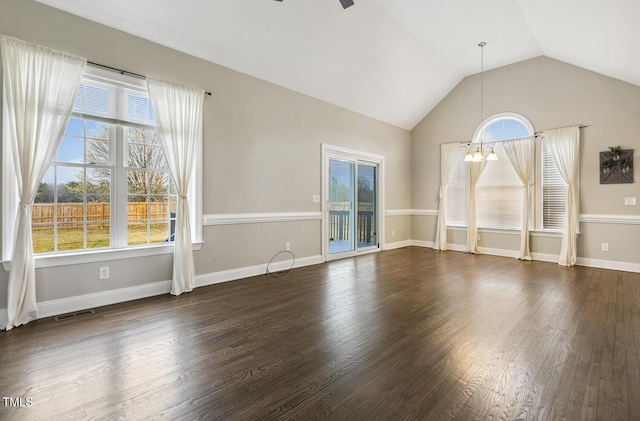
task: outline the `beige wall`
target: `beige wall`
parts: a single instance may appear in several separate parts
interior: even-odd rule
[[[438,209],[439,143],[468,140],[478,126],[478,74],[464,79],[411,133],[254,78],[28,0],[3,0],[0,4],[0,33],[77,54],[97,62],[214,91],[213,97],[205,98],[204,179],[204,214],[261,212],[301,212],[321,210],[310,198],[321,193],[321,143],[326,143],[386,156],[386,209]],[[485,115],[511,110],[529,117],[537,130],[581,123],[591,125],[582,131],[581,170],[581,214],[638,215],[638,207],[624,207],[624,196],[640,196],[636,183],[628,185],[600,185],[598,181],[598,152],[614,145],[637,149],[640,129],[640,88],[542,56],[485,73]],[[200,275],[265,263],[289,241],[298,258],[320,255],[321,251],[320,221],[204,226],[204,247],[195,253],[196,271]],[[171,277],[171,255],[110,261],[111,280],[98,282],[98,268],[106,263],[92,263],[36,270],[39,302],[164,281]],[[588,258],[640,264],[640,225],[588,224],[582,224],[578,255]],[[387,244],[409,240],[434,241],[435,216],[387,216],[385,230]],[[516,236],[489,233],[481,235],[482,246],[498,249],[517,249]],[[532,248],[537,253],[558,254],[559,238],[532,237]],[[0,308],[6,307],[7,272],[0,269]],[[450,231],[449,242],[463,244],[464,231]],[[600,251],[600,242],[609,242],[610,253]],[[639,178],[640,166],[636,164],[635,179]]]
[[[386,156],[386,209],[408,209],[410,205],[410,132],[400,129],[211,63],[77,17],[29,0],[3,0],[0,4],[0,33],[82,56],[89,60],[138,73],[212,90],[214,96],[205,98],[204,121],[204,175],[203,214],[320,211],[320,204],[312,202],[312,196],[321,194],[321,144],[325,143]],[[203,229],[205,245],[194,254],[197,275],[266,263],[289,240],[297,258],[315,256],[321,253],[320,221],[208,226]],[[110,281],[98,281],[98,269],[104,262],[37,270],[38,302],[168,280],[171,276],[171,255],[110,261],[111,277]],[[409,240],[408,217],[393,217],[391,224],[401,226],[392,241]],[[0,268],[0,308],[6,308],[7,273]]]
[[[640,197],[639,181],[640,165],[635,165],[634,184],[599,185],[599,152],[616,145],[635,150],[634,160],[638,162],[640,122],[640,87],[623,82],[546,57],[540,57],[485,72],[485,117],[502,112],[515,112],[526,116],[533,124],[536,131],[575,124],[585,124],[590,126],[581,130],[580,177],[580,213],[588,215],[640,215],[640,206],[624,206],[624,197]],[[437,209],[439,180],[439,144],[444,143],[470,140],[480,122],[479,111],[479,74],[466,78],[428,115],[412,130],[412,209]],[[578,246],[578,257],[640,264],[640,225],[582,223]],[[480,235],[481,246],[507,250],[518,250],[518,244],[513,235],[489,233]],[[435,217],[413,216],[412,238],[434,241]],[[533,252],[558,255],[561,239],[535,237],[532,241]],[[464,244],[464,235],[450,232],[448,238],[457,244]],[[601,252],[602,242],[609,243],[610,252]]]

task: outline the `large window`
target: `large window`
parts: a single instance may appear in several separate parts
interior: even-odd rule
[[[500,141],[533,135],[533,126],[525,117],[514,113],[504,113],[489,118],[478,128],[470,147],[477,145],[481,139],[485,146],[493,147],[498,157],[498,161],[488,161],[477,184],[476,197],[478,228],[519,230],[522,207],[522,185],[507,157]],[[534,229],[540,230],[561,231],[563,226],[566,195],[566,184],[560,175],[544,139],[536,139],[536,163],[537,185],[533,199],[534,212],[529,212],[532,216],[531,225]],[[467,150],[467,145],[462,144],[447,189],[449,205],[447,220],[449,226],[467,226],[467,201],[469,177],[468,163],[463,161]]]
[[[142,245],[174,241],[176,197],[165,156],[157,133],[153,128],[153,117],[148,96],[144,90],[116,83],[106,83],[102,80],[85,79],[80,86],[72,115],[54,161],[46,177],[42,180],[31,220],[35,253]]]
[[[49,169],[41,181],[32,214],[33,250],[40,256],[71,252],[135,248],[140,256],[139,246],[173,243],[177,196],[158,134],[154,129],[154,119],[145,81],[115,74],[90,67],[79,87],[72,114],[57,152]],[[201,237],[200,160],[198,156],[189,196],[192,212],[192,238],[198,243]],[[17,205],[16,187],[5,175],[4,186],[5,210]],[[3,212],[3,226],[10,228],[12,212]],[[11,154],[3,154],[3,164],[10,166]],[[10,259],[10,248],[3,247],[3,259]],[[3,239],[3,246],[12,244]],[[2,229],[5,235],[11,229]]]
[[[533,128],[529,122],[522,117],[514,115],[499,115],[488,120],[481,128],[474,141],[479,144],[481,138],[483,142],[492,142],[494,151],[498,157],[498,161],[488,161],[477,184],[476,195],[477,223],[479,228],[512,229],[516,230],[520,228],[520,217],[522,210],[522,185],[505,152],[501,141],[509,139],[525,137],[533,134]]]

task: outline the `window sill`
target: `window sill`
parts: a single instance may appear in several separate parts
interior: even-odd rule
[[[164,244],[160,245],[155,245],[135,247],[131,247],[123,249],[109,249],[67,253],[42,255],[36,255],[35,260],[35,268],[41,268],[72,265],[124,259],[150,256],[173,253],[174,249],[174,244]],[[201,241],[192,243],[192,250],[200,250],[204,242]],[[9,261],[2,261],[5,271],[9,271],[11,262]]]
[[[504,235],[520,235],[520,230],[506,229],[484,228],[478,228],[478,233],[506,234]],[[530,236],[537,237],[560,238],[562,237],[562,232],[545,230],[529,230]],[[453,231],[466,231],[468,227],[458,226],[447,226],[447,229]]]

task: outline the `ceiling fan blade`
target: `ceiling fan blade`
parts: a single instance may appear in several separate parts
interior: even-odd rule
[[[352,0],[340,0],[341,6],[342,4],[343,9],[345,9],[349,7],[354,5],[354,1]],[[275,1],[281,2],[284,0],[276,0]]]
[[[343,8],[345,9],[349,7],[354,5],[354,1],[352,0],[340,0],[340,2]]]

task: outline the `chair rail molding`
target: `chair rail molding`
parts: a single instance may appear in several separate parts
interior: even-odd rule
[[[615,224],[634,225],[640,225],[640,215],[618,215],[596,214],[580,214],[579,221],[583,223]]]
[[[231,225],[240,224],[263,223],[280,222],[303,221],[321,220],[321,211],[309,211],[307,212],[279,212],[257,213],[245,213],[223,214],[208,214],[203,216],[203,225]]]

